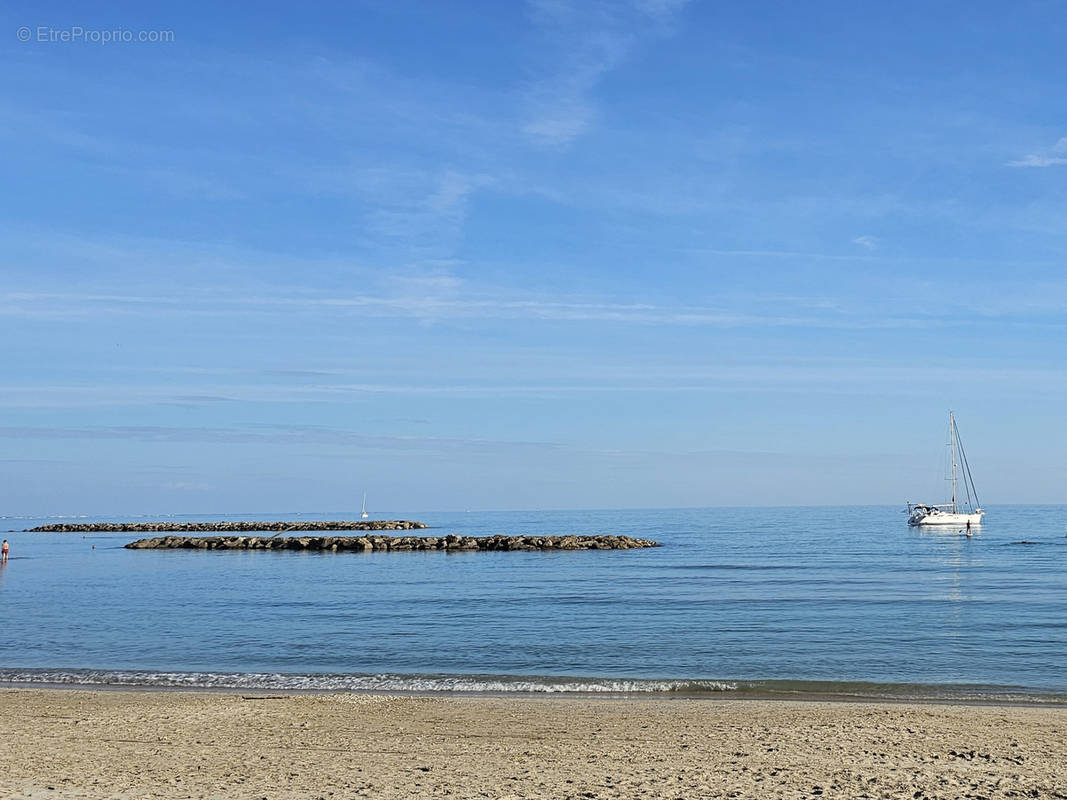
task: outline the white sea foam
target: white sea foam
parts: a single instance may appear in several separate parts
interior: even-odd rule
[[[736,683],[707,680],[669,680],[462,675],[324,674],[173,672],[72,670],[0,670],[0,682],[16,684],[41,684],[222,689],[259,689],[309,691],[402,692],[419,693],[513,693],[582,694],[698,692],[724,692],[739,689]]]
[[[368,693],[377,695],[468,694],[630,695],[752,693],[762,696],[794,697],[805,696],[910,700],[983,701],[1067,705],[1067,695],[1017,686],[850,683],[846,682],[674,680],[532,676],[461,675],[233,673],[211,672],[168,672],[108,670],[0,669],[0,685],[199,689],[224,690]]]

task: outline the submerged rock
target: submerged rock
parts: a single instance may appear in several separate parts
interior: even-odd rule
[[[470,551],[623,550],[660,546],[658,542],[624,536],[599,535],[587,536],[506,536],[464,537],[451,534],[445,537],[387,536],[354,537],[350,536],[293,537],[191,537],[169,536],[141,539],[125,545],[126,549],[195,549],[228,550],[257,549],[349,552]]]

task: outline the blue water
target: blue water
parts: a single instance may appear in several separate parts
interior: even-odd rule
[[[422,520],[441,532],[465,534],[616,533],[657,539],[664,547],[646,550],[573,552],[374,553],[131,551],[121,547],[137,535],[8,533],[13,557],[0,572],[0,681],[79,682],[315,688],[616,691],[770,689],[891,693],[901,687],[944,694],[1067,696],[1067,506],[988,508],[986,523],[974,537],[908,528],[900,507],[860,507],[418,514],[387,515]],[[55,520],[6,519],[0,528],[25,528]],[[297,519],[296,515],[252,514],[224,518]],[[338,513],[300,519],[354,518]]]

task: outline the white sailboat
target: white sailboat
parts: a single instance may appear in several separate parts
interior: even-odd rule
[[[366,490],[363,495],[363,500],[361,512],[361,519],[368,519],[369,515],[366,509]]]
[[[949,444],[951,459],[951,474],[952,494],[950,503],[936,504],[908,504],[908,524],[914,526],[955,526],[969,530],[973,526],[981,525],[984,512],[980,507],[970,470],[955,421],[953,412],[950,411],[949,428]],[[960,494],[958,472],[962,474],[962,498]]]

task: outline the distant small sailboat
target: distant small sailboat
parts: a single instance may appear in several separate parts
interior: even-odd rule
[[[361,514],[361,519],[368,519],[369,515],[366,509],[366,490],[363,496],[363,500]]]
[[[972,526],[980,525],[985,512],[980,507],[970,470],[955,421],[953,412],[950,411],[949,428],[949,446],[951,454],[951,472],[952,494],[950,503],[936,504],[908,504],[908,524],[912,526],[955,526],[966,529],[968,536]],[[963,498],[958,497],[958,470],[962,472]]]

